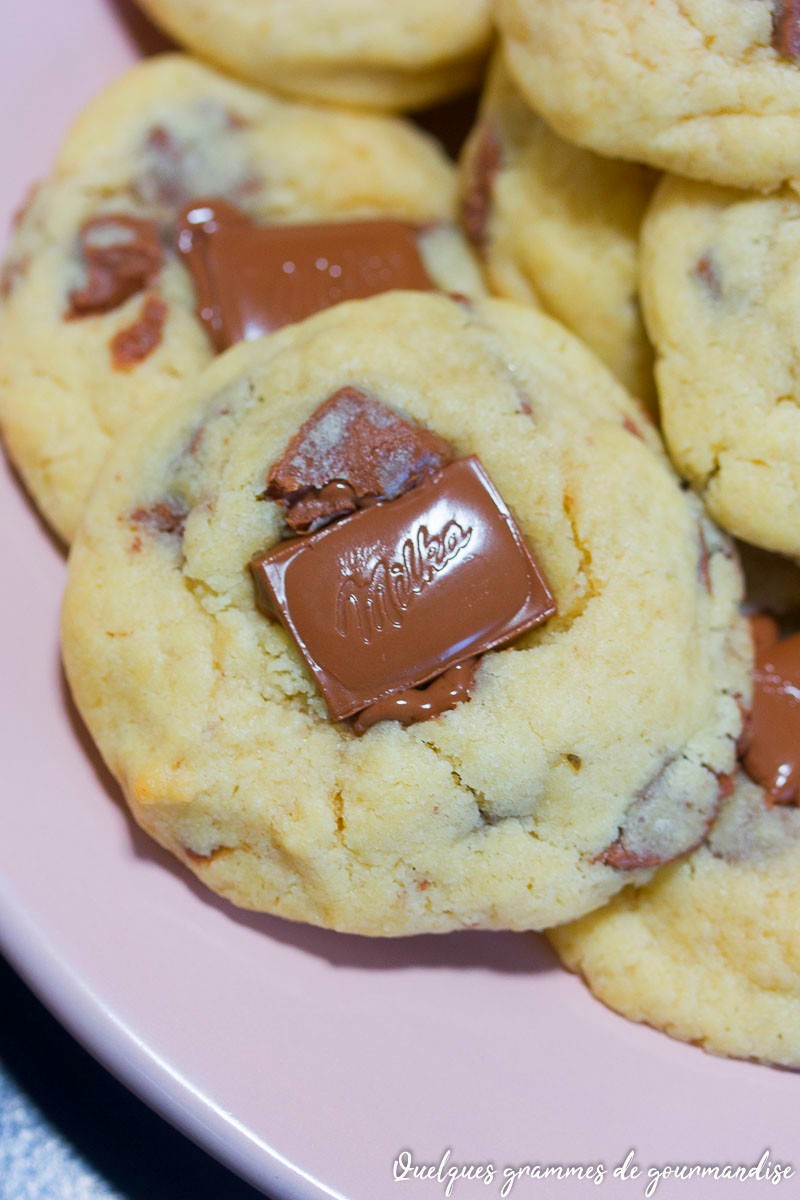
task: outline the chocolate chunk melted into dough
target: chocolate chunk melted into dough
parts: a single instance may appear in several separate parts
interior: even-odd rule
[[[774,0],[773,7],[772,30],[772,43],[774,48],[780,56],[789,61],[796,62],[800,57],[800,0]]]
[[[450,462],[453,457],[451,446],[441,437],[410,422],[357,387],[343,387],[322,404],[302,426],[270,469],[265,497],[276,501],[284,508],[287,522],[295,533],[308,533],[330,520],[382,500],[391,500],[414,488]]]
[[[800,800],[800,633],[779,641],[778,624],[767,615],[751,618],[756,654],[752,710],[743,746],[742,765],[752,780],[764,788],[768,804],[799,806]]]
[[[260,609],[281,619],[318,684],[333,719],[342,720],[387,697],[428,682],[455,665],[508,642],[551,616],[557,606],[510,512],[475,457],[454,462],[399,498],[356,512],[318,532],[279,544],[253,560],[251,565]]]
[[[296,225],[256,225],[236,207],[220,199],[195,200],[184,209],[178,228],[178,248],[192,276],[198,299],[198,314],[218,352],[239,341],[254,338],[300,320],[339,302],[367,297],[394,289],[427,291],[434,288],[421,259],[415,226],[400,220],[383,219]]]
[[[353,719],[352,730],[359,736],[381,721],[392,720],[404,726],[408,726],[450,710],[470,699],[480,660],[476,657],[454,665],[425,686],[406,690],[380,700],[364,709]]]
[[[716,773],[707,768],[687,773],[687,764],[679,755],[664,764],[628,808],[616,839],[592,860],[621,871],[652,868],[667,863],[696,849],[705,839],[712,827],[722,802],[732,792],[731,776]]]
[[[163,264],[163,251],[154,222],[123,215],[109,214],[89,219],[81,228],[79,237],[81,253],[87,270],[84,285],[70,292],[67,316],[73,318],[92,316],[108,312],[118,307],[134,294],[145,289],[155,279]]]
[[[111,351],[112,365],[116,370],[125,371],[132,369],[147,358],[161,343],[168,311],[166,303],[159,296],[147,296],[138,317],[133,324],[119,331],[111,341]]]
[[[182,537],[189,511],[184,502],[176,498],[167,498],[148,507],[139,508],[130,513],[129,519],[131,523],[137,526],[146,528],[154,532],[178,537]]]
[[[485,251],[488,238],[488,226],[491,209],[495,179],[502,164],[502,145],[495,129],[485,122],[479,129],[468,155],[466,185],[462,195],[461,210],[461,224],[472,245],[481,253]]]

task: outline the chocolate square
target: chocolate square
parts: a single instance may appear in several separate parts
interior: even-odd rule
[[[184,210],[178,228],[178,248],[193,278],[198,299],[198,314],[206,326],[218,352],[239,341],[252,339],[304,318],[342,301],[363,298],[394,289],[432,290],[434,286],[427,274],[420,255],[415,226],[399,220],[376,219],[295,225],[255,225],[245,214],[223,200],[195,201]]]
[[[345,719],[381,698],[427,682],[455,664],[504,644],[555,613],[556,604],[513,518],[479,461],[474,456],[448,465],[423,484],[395,500],[359,511],[315,533],[275,546],[251,562],[259,608],[280,618],[315,678],[334,720]]]

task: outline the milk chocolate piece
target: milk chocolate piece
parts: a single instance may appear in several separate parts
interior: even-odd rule
[[[476,458],[467,458],[447,466],[428,481],[394,501],[369,507],[316,533],[275,546],[251,562],[259,608],[280,619],[316,679],[332,717],[340,721],[385,697],[421,685],[454,665],[507,642],[554,614],[556,604],[511,514]]]
[[[345,515],[378,500],[390,500],[412,489],[453,460],[450,446],[443,438],[414,424],[356,387],[343,387],[322,404],[301,427],[280,458],[270,469],[265,497],[278,501],[285,508],[287,522],[296,533],[311,531],[335,517]]]
[[[437,716],[470,699],[480,659],[476,657],[454,665],[423,687],[408,689],[384,698],[362,710],[354,719],[352,725],[353,732],[359,736],[377,723],[390,720],[405,727]]]
[[[68,316],[72,318],[90,316],[108,312],[124,303],[129,297],[146,288],[159,272],[163,263],[163,252],[154,222],[125,215],[105,214],[86,221],[81,228],[79,237],[81,251],[86,268],[85,285],[70,292]]]
[[[406,222],[384,219],[297,225],[255,225],[246,215],[223,199],[195,200],[183,211],[178,228],[178,247],[193,278],[198,299],[198,315],[205,325],[218,352],[241,340],[251,339],[302,319],[342,301],[367,297],[390,290],[432,290],[434,286],[425,270],[418,247],[415,227]]]
[[[795,62],[800,58],[800,0],[774,0],[773,7],[772,32],[772,42],[773,46],[781,56],[788,61]]]
[[[750,778],[765,789],[768,802],[774,804],[798,805],[800,798],[800,633],[778,641],[778,625],[768,616],[758,616],[752,622],[756,653],[752,710],[745,740],[742,763]]]

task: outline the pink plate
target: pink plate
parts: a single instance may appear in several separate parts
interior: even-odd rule
[[[168,1119],[256,1185],[281,1198],[347,1197],[351,1200],[445,1196],[445,1181],[393,1178],[393,1161],[406,1149],[417,1163],[438,1163],[450,1148],[448,1164],[491,1163],[498,1172],[491,1183],[458,1182],[455,1197],[500,1196],[506,1165],[621,1163],[632,1148],[643,1173],[636,1180],[604,1179],[599,1195],[643,1197],[648,1167],[669,1163],[756,1163],[765,1151],[800,1168],[796,1074],[716,1059],[616,1017],[594,1002],[578,980],[562,972],[543,941],[531,936],[468,934],[375,944],[237,912],[208,895],[133,827],[69,705],[58,664],[58,612],[65,564],[7,469],[0,478],[2,701],[3,826],[0,841],[0,936],[5,952],[56,1015],[102,1062]],[[153,43],[129,11],[106,0],[24,0],[5,24],[2,50],[3,171],[0,175],[0,216],[5,222],[31,179],[45,171],[68,119],[96,90]],[[690,1183],[666,1180],[657,1187],[658,1197],[763,1196],[765,1183]],[[513,1196],[579,1197],[597,1193],[591,1181],[520,1178]],[[800,1196],[799,1174],[778,1188],[777,1195]]]

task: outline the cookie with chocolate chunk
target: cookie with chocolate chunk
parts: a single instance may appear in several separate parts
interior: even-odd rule
[[[776,621],[763,615],[755,620],[756,661],[752,710],[740,748],[741,767],[730,783],[730,794],[706,844],[683,862],[664,868],[645,889],[627,889],[606,908],[549,935],[567,966],[583,974],[592,990],[602,1001],[631,1019],[647,1023],[715,1053],[800,1067],[800,950],[796,933],[800,914],[800,722],[800,634],[780,638]]]
[[[11,241],[0,284],[0,417],[6,442],[41,510],[66,540],[73,535],[92,479],[116,431],[152,403],[167,403],[179,387],[230,342],[268,332],[330,304],[395,288],[437,288],[467,294],[481,293],[480,277],[455,224],[455,171],[430,139],[399,119],[331,111],[287,102],[232,82],[190,59],[173,54],[139,65],[89,106],[62,146],[52,179],[35,193]]]
[[[396,293],[337,306],[259,341],[229,349],[167,409],[155,408],[124,431],[102,474],[72,552],[64,618],[64,660],[77,704],[139,822],[211,887],[247,907],[354,932],[383,936],[468,927],[540,928],[585,913],[703,838],[735,757],[749,677],[750,636],[738,615],[739,569],[734,551],[679,482],[638,406],[576,339],[533,309],[498,299],[469,305],[433,293]]]
[[[224,5],[212,0],[138,0],[142,8],[178,42],[232,74],[298,98],[382,110],[417,109],[463,91],[477,81],[491,39],[489,0],[404,0],[398,5],[378,0],[293,0],[290,6],[280,0],[229,0]]]
[[[800,199],[793,184],[764,197],[671,178],[661,183],[643,228],[642,295],[648,329],[657,352],[657,375],[664,432],[676,467],[702,496],[712,515],[727,530],[761,547],[800,559],[800,529],[796,517],[800,480],[800,344],[796,316],[800,295]]]
[[[561,136],[606,156],[642,162],[692,178],[740,188],[768,189],[800,174],[800,4],[795,0],[680,0],[612,0],[585,0],[569,5],[561,0],[497,0],[494,10],[513,75],[532,106],[541,113]]]
[[[648,402],[654,401],[652,352],[645,333],[638,302],[638,254],[640,223],[657,178],[654,172],[639,165],[603,158],[561,139],[527,104],[511,78],[500,53],[492,64],[476,125],[461,155],[461,221],[481,260],[489,286],[494,293],[541,307],[582,337],[633,394]]]

